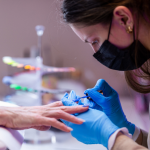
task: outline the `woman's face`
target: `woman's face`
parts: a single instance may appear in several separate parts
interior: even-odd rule
[[[110,42],[116,46],[121,49],[123,49],[127,47],[132,44],[134,40],[133,37],[133,33],[127,33],[127,29],[129,26],[132,30],[133,28],[133,23],[134,25],[133,18],[131,11],[127,8],[123,6],[119,6],[117,7],[116,7],[113,13],[114,14],[113,16],[110,33],[109,39],[109,43]],[[84,25],[80,26],[78,24],[78,26],[74,24],[70,24],[70,26],[76,35],[84,42],[90,44],[90,45],[94,51],[95,52],[97,52],[105,40],[107,40],[108,36],[109,29],[110,23],[106,25],[100,23],[95,25],[85,27]],[[110,21],[111,23],[111,20]]]
[[[88,26],[84,27],[71,24],[70,25],[71,28],[77,36],[84,42],[89,44],[92,48],[94,52],[97,52],[105,40],[107,40],[108,36],[109,29],[109,25],[98,24],[90,26]],[[126,29],[119,24],[113,19],[111,28],[109,38],[109,42],[110,42],[116,46],[121,49],[125,48],[132,44],[133,40],[133,34],[131,34],[127,33]]]

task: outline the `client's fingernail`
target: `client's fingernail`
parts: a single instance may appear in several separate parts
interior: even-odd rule
[[[67,128],[71,131],[73,131],[73,129],[69,127]]]
[[[88,106],[90,105],[87,104],[83,105],[83,107],[90,107]]]
[[[85,120],[79,118],[80,121],[85,122]]]

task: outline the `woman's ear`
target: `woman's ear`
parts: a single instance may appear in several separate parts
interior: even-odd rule
[[[131,12],[127,7],[123,6],[119,6],[115,8],[113,14],[114,18],[118,23],[120,25],[126,29],[130,27],[133,31],[134,22],[133,21],[133,16]]]

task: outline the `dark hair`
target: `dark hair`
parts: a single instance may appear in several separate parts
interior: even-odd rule
[[[62,8],[61,8],[63,16],[63,18],[66,23],[73,24],[77,24],[87,26],[94,25],[100,23],[105,24],[109,24],[112,18],[114,9],[118,6],[124,6],[132,10],[132,11],[136,17],[135,23],[136,33],[136,39],[138,39],[139,23],[141,16],[146,23],[148,18],[149,22],[150,20],[150,0],[63,0]],[[149,60],[141,67],[132,71],[126,71],[125,73],[125,77],[128,84],[131,88],[138,92],[143,93],[149,93],[150,91],[150,67]],[[138,53],[136,48],[135,50],[136,58]],[[144,84],[141,79],[144,79]]]

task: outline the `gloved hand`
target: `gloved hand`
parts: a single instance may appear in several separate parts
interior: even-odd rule
[[[73,131],[71,131],[72,136],[76,138],[79,141],[86,144],[101,144],[107,148],[108,148],[108,141],[110,136],[117,130],[118,130],[118,127],[112,123],[108,117],[101,111],[95,109],[91,109],[91,107],[89,110],[83,113],[77,115],[78,118],[81,118],[86,121],[83,124],[79,125],[63,120],[62,120],[65,124],[73,129]],[[74,91],[72,91],[69,96],[68,96],[67,92],[62,99],[61,98],[63,104],[66,106],[70,106],[79,105],[72,101],[72,99],[76,99],[77,97]]]
[[[129,122],[128,121],[122,109],[118,94],[117,93],[114,89],[110,87],[106,81],[102,79],[99,79],[96,84],[94,88],[86,90],[87,91],[83,92],[92,98],[92,100],[85,99],[84,102],[84,104],[88,104],[90,108],[102,110],[109,118],[114,124],[120,128],[125,127],[128,129],[129,133],[133,135],[135,130],[135,125]],[[103,94],[103,95],[98,92],[98,90],[102,90]],[[99,109],[98,107],[99,105]]]

